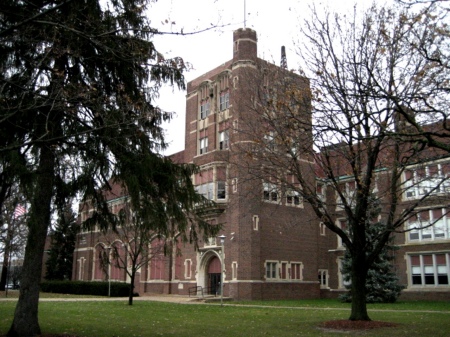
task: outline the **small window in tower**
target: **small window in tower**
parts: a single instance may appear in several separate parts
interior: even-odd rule
[[[229,130],[225,130],[219,133],[219,148],[220,150],[224,150],[229,148]]]
[[[229,108],[229,92],[227,91],[223,91],[225,92],[221,92],[220,97],[220,107],[219,105],[220,111],[221,111],[225,110]]]
[[[324,223],[322,222],[320,222],[319,226],[320,234],[321,236],[325,236],[326,234],[326,227]]]
[[[203,154],[207,153],[208,149],[208,138],[206,137],[199,139],[199,154]]]
[[[238,128],[239,123],[237,119],[235,120],[233,120],[233,133],[237,133],[239,131]]]
[[[206,100],[203,100],[200,105],[200,117],[201,119],[205,119],[210,113],[210,102],[207,98]]]
[[[232,181],[232,192],[235,193],[238,191],[238,178],[233,178]]]
[[[259,228],[259,216],[257,215],[253,215],[252,219],[253,225],[253,230],[258,230]]]

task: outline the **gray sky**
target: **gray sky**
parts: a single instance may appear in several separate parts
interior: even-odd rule
[[[258,57],[279,64],[281,56],[281,45],[286,46],[288,69],[297,69],[300,62],[295,51],[299,44],[299,24],[305,19],[309,12],[309,5],[314,4],[319,10],[326,7],[344,13],[353,12],[353,6],[356,1],[359,9],[367,8],[373,0],[326,0],[321,1],[307,0],[281,0],[275,1],[255,0],[160,0],[151,6],[149,16],[152,21],[152,25],[162,31],[176,32],[182,29],[186,33],[209,27],[213,25],[226,25],[226,26],[195,35],[179,36],[164,35],[155,39],[156,48],[167,57],[180,56],[187,62],[192,64],[193,69],[185,74],[188,82],[232,58],[232,34],[234,30],[244,27],[244,16],[246,27],[254,29],[257,33],[258,39]],[[161,96],[158,104],[165,110],[174,111],[178,114],[169,124],[165,125],[167,141],[171,144],[165,153],[170,154],[184,150],[185,118],[185,92],[169,89],[161,90]]]

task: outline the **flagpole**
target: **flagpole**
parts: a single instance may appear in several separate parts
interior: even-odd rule
[[[8,264],[7,275],[6,279],[5,292],[5,297],[8,297],[8,286],[11,274],[11,258],[12,254],[11,243],[10,246],[9,257]]]
[[[8,248],[8,252],[5,251],[6,254],[8,254],[8,259],[6,276],[5,293],[5,297],[8,297],[8,289],[9,283],[11,276],[11,268],[12,248],[13,234],[15,222],[16,222],[15,215],[12,220],[12,225],[11,223],[8,227],[7,237],[8,243],[7,242]]]
[[[246,0],[244,0],[244,30],[246,27]]]

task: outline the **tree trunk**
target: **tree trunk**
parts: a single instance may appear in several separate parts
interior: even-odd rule
[[[129,297],[128,304],[131,305],[133,304],[133,298],[134,286],[135,274],[134,267],[132,273],[131,271],[130,282],[131,280],[129,291]]]
[[[352,254],[352,274],[351,281],[352,279],[351,292],[352,297],[351,314],[349,319],[354,321],[359,320],[366,321],[370,321],[367,311],[366,298],[366,287],[367,269],[365,265],[365,252],[357,252],[356,254]]]
[[[47,147],[42,147],[40,153],[39,174],[35,188],[35,192],[31,201],[31,206],[29,222],[29,229],[20,286],[20,293],[18,302],[15,311],[13,323],[8,333],[8,336],[20,337],[40,335],[41,331],[38,321],[38,313],[39,291],[42,269],[42,262],[48,226],[50,221],[50,213],[53,190],[53,182],[55,157],[51,149]]]

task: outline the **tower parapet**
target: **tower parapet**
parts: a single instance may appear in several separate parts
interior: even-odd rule
[[[241,28],[233,32],[233,52],[233,63],[240,61],[249,61],[256,62],[257,58],[257,36],[256,31],[249,28]]]

